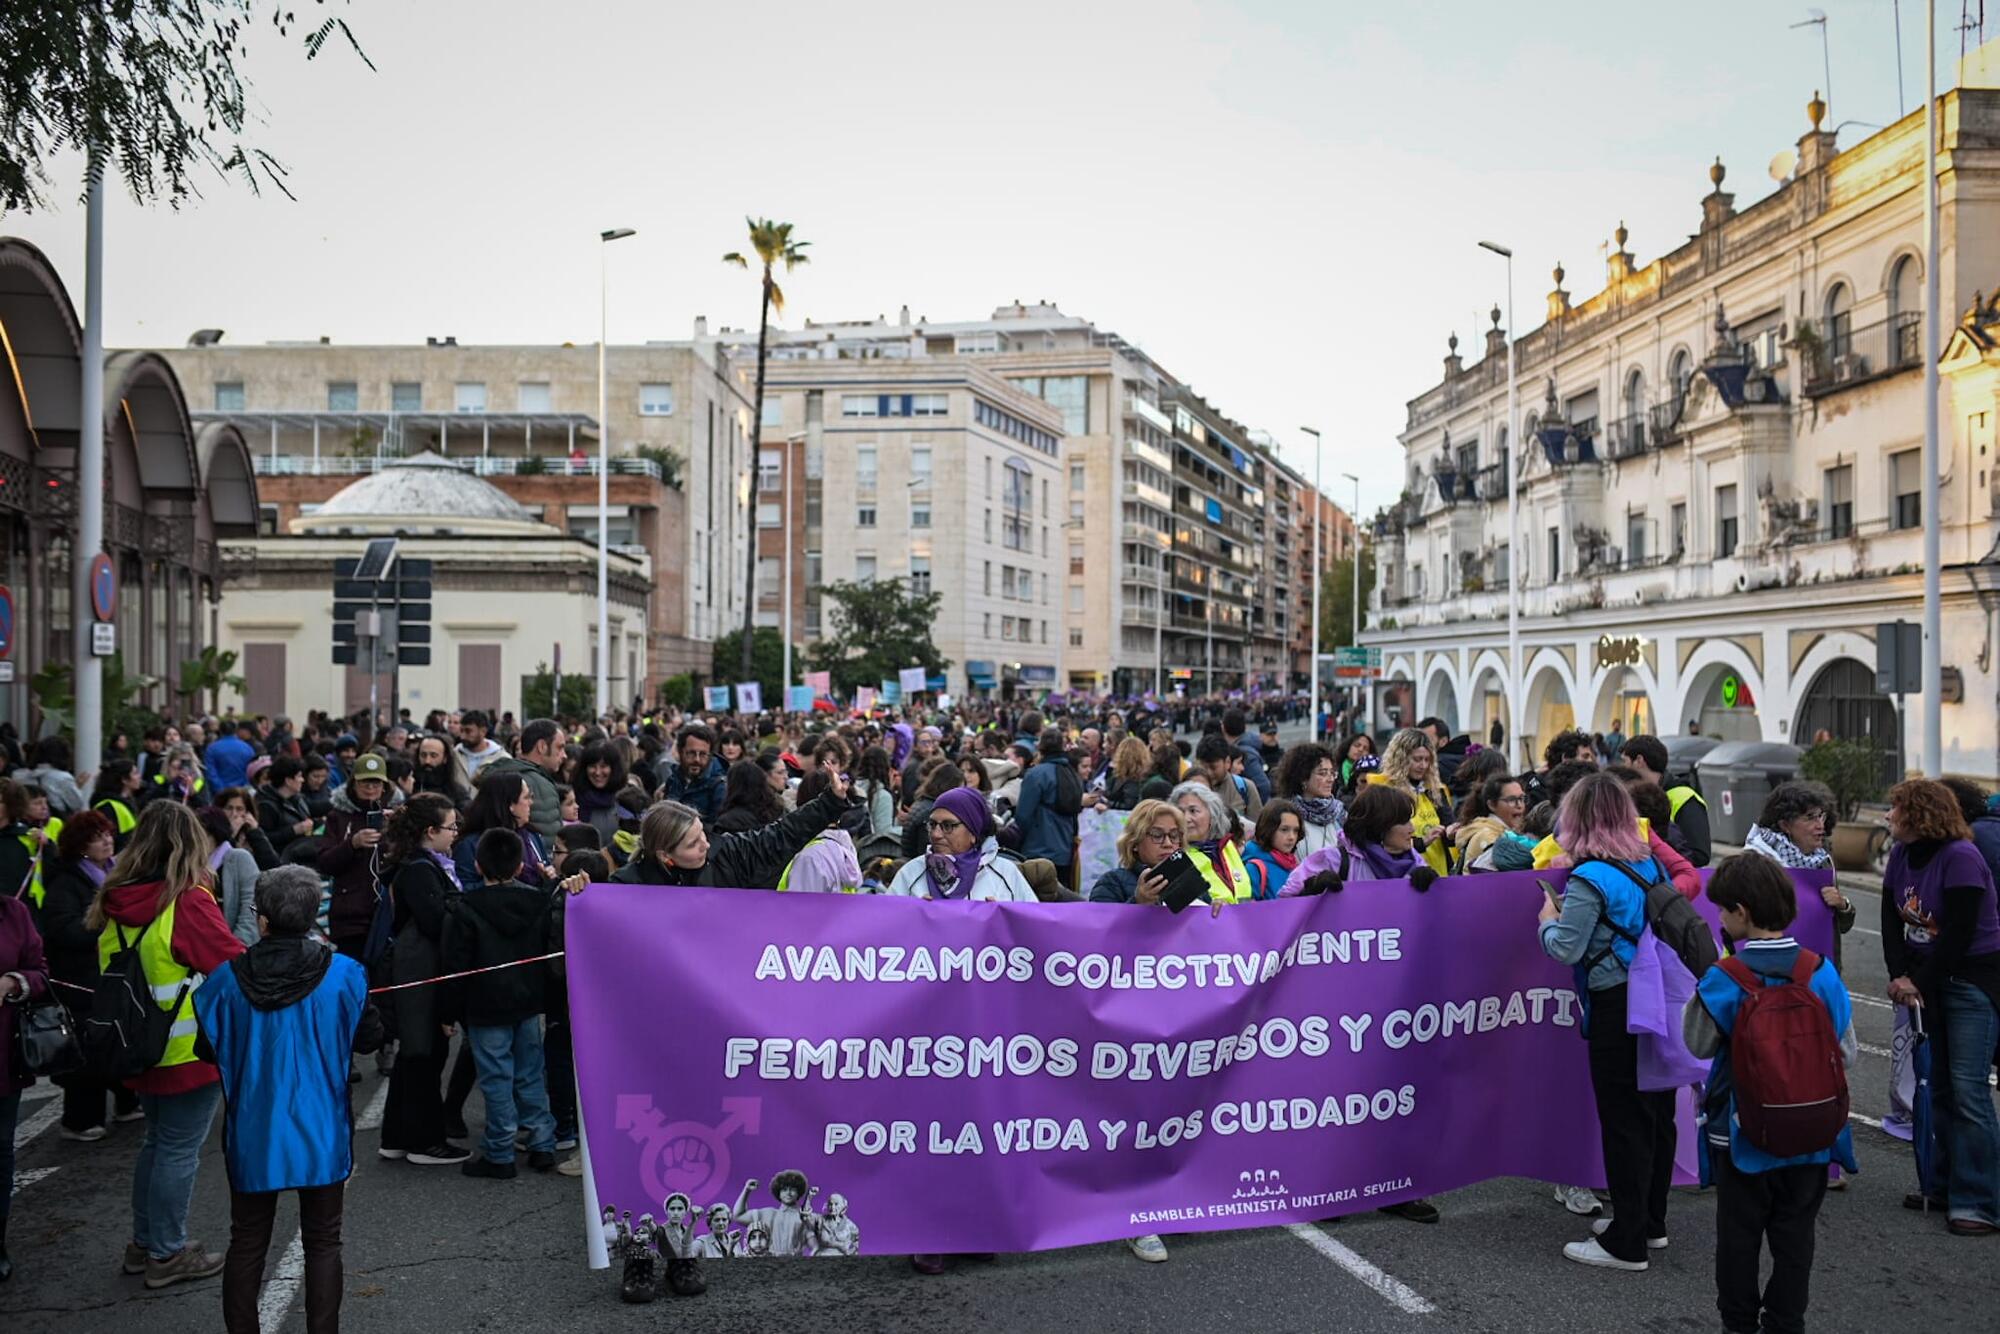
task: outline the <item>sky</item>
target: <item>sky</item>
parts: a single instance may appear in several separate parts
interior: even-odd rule
[[[1789,0],[1522,0],[1521,4],[1244,0],[1015,0],[1007,5],[769,0],[755,7],[572,0],[337,0],[376,69],[336,45],[311,62],[261,21],[251,28],[252,141],[284,162],[296,201],[204,174],[199,197],[174,210],[114,195],[107,211],[106,340],[113,346],[171,346],[210,326],[235,343],[326,337],[340,343],[592,341],[597,336],[599,231],[637,228],[609,251],[611,341],[688,337],[698,313],[714,326],[755,326],[756,281],[718,258],[745,245],[746,214],[792,221],[813,261],[786,280],[789,323],[890,315],[973,320],[1008,302],[1046,300],[1128,338],[1238,421],[1267,431],[1311,479],[1307,425],[1324,431],[1326,489],[1346,503],[1356,473],[1366,514],[1400,489],[1405,403],[1437,382],[1451,331],[1472,361],[1506,277],[1482,237],[1514,248],[1517,330],[1534,327],[1559,259],[1575,301],[1600,289],[1609,235],[1622,219],[1644,264],[1696,230],[1710,162],[1720,154],[1740,209],[1774,189],[1766,164],[1808,129],[1804,104],[1827,83],[1820,30]],[[1894,0],[1825,3],[1832,122],[1890,123],[1900,113]],[[82,305],[81,164],[56,161],[52,208],[0,222],[50,253]],[[1902,108],[1922,107],[1923,0],[1902,0]],[[1950,86],[1962,3],[1939,0],[1939,88]]]

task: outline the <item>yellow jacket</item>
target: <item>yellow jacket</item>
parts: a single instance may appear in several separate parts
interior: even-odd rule
[[[1406,787],[1402,789],[1414,797],[1415,808],[1412,820],[1413,832],[1420,837],[1429,830],[1441,827],[1445,823],[1429,795],[1422,790]],[[1449,874],[1449,864],[1443,841],[1433,841],[1424,851],[1424,860],[1441,875]],[[1369,773],[1366,777],[1368,784],[1385,785],[1389,783],[1388,776],[1378,771]],[[1444,792],[1447,808],[1451,801],[1449,790],[1440,782],[1439,789]]]

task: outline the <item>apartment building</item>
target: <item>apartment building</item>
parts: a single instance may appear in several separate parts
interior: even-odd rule
[[[342,346],[325,341],[238,346],[215,340],[162,351],[187,386],[196,423],[225,422],[241,430],[254,452],[266,532],[284,532],[350,482],[390,461],[432,450],[488,480],[556,530],[594,541],[601,520],[612,546],[644,550],[654,583],[646,618],[650,641],[638,681],[629,681],[622,656],[613,654],[613,695],[648,694],[666,674],[710,672],[713,639],[741,626],[749,536],[750,403],[746,387],[699,320],[691,341],[612,346],[606,355],[611,463],[608,504],[600,517],[597,498],[598,406],[597,347],[593,344],[478,346],[436,337],[420,345]]]
[[[1131,693],[1193,683],[1208,661],[1208,634],[1202,621],[1198,653],[1185,634],[1177,641],[1168,623],[1170,558],[1175,546],[1176,422],[1165,403],[1179,388],[1173,377],[1132,344],[1048,303],[1014,303],[998,308],[985,320],[935,323],[903,309],[897,318],[816,324],[772,333],[772,374],[807,363],[973,364],[1059,412],[1062,436],[1059,551],[1061,680],[1072,689]],[[1304,619],[1288,606],[1305,580],[1287,545],[1284,559],[1245,575],[1237,590],[1245,636],[1231,643],[1225,626],[1222,660],[1239,662],[1230,675],[1216,669],[1216,684],[1245,682],[1284,684],[1289,659],[1304,653]],[[768,411],[760,446],[765,555],[775,557],[782,516],[783,459],[800,431],[794,416],[777,425]],[[1278,466],[1269,441],[1231,427],[1250,464],[1253,490],[1261,495],[1267,470]],[[795,561],[792,593],[796,625],[802,620],[809,571]],[[754,355],[755,333],[724,330],[720,336],[746,361]],[[759,616],[776,616],[778,568],[772,565]],[[1251,547],[1273,548],[1261,510],[1252,523]],[[1291,684],[1304,687],[1304,662],[1290,662]],[[1188,586],[1193,584],[1195,529],[1189,529]],[[800,524],[797,490],[793,491],[794,525]],[[1252,637],[1251,603],[1261,608]]]
[[[960,359],[785,360],[768,366],[759,471],[760,620],[778,622],[786,449],[802,484],[794,493],[795,638],[808,642],[834,630],[820,592],[827,583],[902,579],[913,592],[943,594],[933,640],[952,663],[946,674],[950,694],[1005,697],[1054,689],[1061,678],[1064,649],[1058,570],[1066,518],[1061,507],[1063,418],[1059,410],[978,364]]]
[[[1495,311],[1481,360],[1463,365],[1454,340],[1441,381],[1408,401],[1406,491],[1374,523],[1381,572],[1367,639],[1384,647],[1405,708],[1478,732],[1498,716],[1530,751],[1566,725],[1809,743],[1818,732],[1879,741],[1893,772],[1925,765],[1916,699],[1904,719],[1874,677],[1880,626],[1922,618],[1924,118],[1921,110],[1841,150],[1815,98],[1787,180],[1740,212],[1716,161],[1693,238],[1642,265],[1619,225],[1599,293],[1573,301],[1558,265],[1545,321],[1515,345],[1523,422],[1519,449],[1507,442],[1506,340]],[[1999,775],[1995,609],[2000,609],[2000,471],[1994,464],[2000,325],[1990,293],[2000,282],[2000,89],[1963,86],[1940,101],[1940,512],[1943,572],[1944,771]],[[1518,722],[1507,698],[1508,583],[1518,585],[1523,645]],[[1519,487],[1519,539],[1507,530],[1508,460]]]

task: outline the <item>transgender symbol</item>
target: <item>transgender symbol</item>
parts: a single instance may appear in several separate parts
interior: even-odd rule
[[[647,1094],[620,1094],[616,1103],[616,1126],[640,1147],[639,1177],[651,1198],[660,1199],[677,1192],[695,1201],[713,1197],[730,1180],[729,1138],[738,1131],[754,1137],[761,1130],[761,1098],[721,1098],[722,1118],[713,1127],[690,1121],[666,1123]]]

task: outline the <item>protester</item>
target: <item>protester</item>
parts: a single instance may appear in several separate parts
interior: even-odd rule
[[[459,721],[460,744],[456,748],[469,784],[477,780],[481,771],[488,763],[506,757],[506,748],[489,737],[491,722],[487,714],[477,709],[464,712]]]
[[[1128,811],[1137,807],[1153,758],[1142,740],[1134,736],[1126,736],[1113,751],[1103,791],[1110,809]]]
[[[638,853],[611,878],[618,883],[716,886],[742,888],[774,887],[785,868],[812,838],[834,823],[846,807],[846,780],[836,772],[829,772],[828,789],[772,825],[740,833],[720,835],[712,844],[696,810],[672,799],[657,802],[641,817]]]
[[[1219,793],[1205,782],[1191,780],[1174,787],[1169,800],[1181,812],[1185,842],[1182,849],[1202,874],[1207,886],[1207,898],[1213,903],[1229,904],[1251,900],[1252,886],[1238,846],[1240,834]]]
[[[317,870],[332,881],[327,932],[337,949],[352,958],[360,959],[376,906],[376,852],[387,817],[387,767],[384,757],[372,753],[356,757],[351,779],[335,792],[317,857]]]
[[[1267,775],[1263,754],[1257,745],[1246,738],[1248,722],[1245,712],[1239,708],[1232,708],[1224,711],[1221,722],[1222,735],[1226,741],[1242,755],[1242,777],[1257,790],[1259,806],[1273,796],[1272,781]]]
[[[74,1010],[88,1010],[77,998],[94,988],[100,974],[97,933],[86,926],[85,917],[113,863],[115,836],[111,820],[94,809],[68,819],[46,864],[40,920],[51,978],[77,990],[60,997]],[[128,1122],[144,1119],[135,1094],[125,1086],[82,1069],[56,1078],[65,1091],[60,1138],[80,1142],[96,1142],[106,1136],[106,1095],[112,1095],[115,1121]]]
[[[255,813],[256,799],[247,788],[239,786],[223,790],[217,794],[217,807],[226,819],[230,833],[229,842],[231,846],[249,853],[261,873],[282,864],[283,859],[259,825]]]
[[[1280,897],[1290,872],[1299,864],[1304,828],[1298,808],[1289,800],[1281,797],[1264,804],[1256,823],[1254,839],[1244,850],[1244,860],[1251,880],[1253,899],[1264,900]]]
[[[418,741],[415,769],[416,791],[440,794],[460,809],[471,799],[471,784],[461,752],[440,736],[426,735]]]
[[[1832,867],[1832,855],[1825,845],[1830,794],[1814,783],[1787,781],[1775,786],[1746,837],[1745,850],[1761,855],[1783,867],[1797,869],[1822,869]],[[1822,899],[1834,913],[1838,937],[1853,929],[1858,911],[1832,880],[1820,890]],[[1983,812],[1983,794],[1978,806]]]
[[[532,800],[529,824],[543,840],[552,839],[565,821],[556,789],[556,776],[565,759],[565,739],[561,726],[548,718],[529,720],[520,730],[517,754],[492,760],[482,766],[480,784],[500,774],[519,774],[527,784]]]
[[[1022,832],[1021,851],[1025,858],[1044,858],[1055,864],[1059,881],[1069,883],[1084,788],[1067,754],[1060,728],[1046,727],[1039,736],[1036,761],[1023,780],[1015,820]]]
[[[202,1048],[216,1063],[225,1106],[224,1159],[231,1191],[231,1238],[223,1273],[223,1323],[229,1334],[257,1334],[264,1268],[280,1194],[297,1191],[307,1327],[311,1332],[336,1330],[342,1295],[341,1235],[344,1186],[353,1169],[353,1117],[345,1079],[352,1053],[373,1051],[381,1042],[381,1020],[369,1004],[362,966],[312,936],[320,897],[319,877],[305,867],[287,866],[263,874],[255,885],[258,943],[212,972],[194,995]]]
[[[1302,859],[1286,881],[1285,896],[1320,891],[1313,885],[1318,876],[1332,872],[1336,886],[1357,882],[1409,879],[1415,889],[1427,889],[1438,876],[1424,859],[1414,826],[1415,800],[1407,791],[1384,784],[1365,785],[1355,798],[1336,841]]]
[[[612,846],[623,819],[635,815],[647,803],[627,794],[627,777],[623,757],[607,742],[598,742],[583,747],[576,764],[574,789],[580,819],[598,829],[606,847]]]
[[[1502,772],[1484,778],[1479,787],[1469,793],[1459,812],[1460,821],[1454,841],[1458,864],[1463,870],[1493,869],[1489,860],[1485,868],[1477,865],[1501,838],[1518,833],[1526,812],[1526,798],[1523,786],[1513,775]]]
[[[526,1130],[529,1167],[539,1171],[554,1170],[556,1129],[545,1084],[542,1018],[546,1005],[547,966],[535,961],[556,951],[558,936],[550,894],[522,883],[522,840],[512,829],[491,828],[480,838],[476,869],[481,883],[466,890],[446,917],[441,961],[448,972],[490,969],[455,982],[487,1116],[480,1155],[467,1158],[460,1170],[468,1177],[502,1180],[515,1179],[516,1132]]]
[[[1150,748],[1151,766],[1149,774],[1141,785],[1140,794],[1142,800],[1167,800],[1174,787],[1178,785],[1187,766],[1181,750],[1168,734],[1152,741]]]
[[[1098,903],[1134,903],[1144,906],[1158,905],[1165,882],[1162,877],[1151,874],[1151,869],[1184,847],[1185,827],[1179,808],[1165,801],[1143,800],[1130,814],[1115,843],[1118,865],[1102,873],[1089,891],[1089,900]]]
[[[1232,824],[1245,828],[1252,827],[1262,803],[1256,787],[1234,769],[1242,763],[1242,753],[1220,735],[1212,733],[1202,737],[1195,747],[1193,777],[1208,785],[1222,798]]]
[[[260,872],[253,855],[233,844],[234,831],[230,817],[217,807],[206,807],[197,812],[197,817],[210,843],[208,867],[224,918],[233,934],[247,946],[257,942],[255,888]]]
[[[45,1001],[50,997],[50,972],[44,957],[44,946],[25,900],[11,895],[0,895],[0,1283],[12,1279],[13,1263],[6,1243],[15,1179],[16,1130],[23,1091],[34,1083],[36,1077],[24,1064],[15,1037],[24,1002]]]
[[[814,835],[790,862],[778,878],[776,889],[782,892],[823,893],[853,893],[861,891],[864,876],[851,836],[846,829],[835,826]],[[833,775],[822,768],[809,773],[799,786],[799,799],[806,804],[816,800],[831,786]],[[956,772],[951,766],[945,764],[944,769]]]
[[[726,768],[714,754],[716,736],[707,726],[692,724],[680,729],[675,750],[676,766],[662,773],[662,797],[692,808],[705,823],[713,820],[720,810]]]
[[[266,783],[259,791],[257,807],[258,822],[272,840],[282,859],[291,861],[305,839],[310,839],[319,823],[304,794],[306,767],[302,761],[281,756],[265,771]]]
[[[940,759],[925,775],[914,790],[914,796],[903,822],[899,851],[905,861],[922,858],[929,843],[928,816],[937,798],[947,791],[967,785],[967,773],[951,761]],[[971,768],[976,772],[981,767],[974,761]]]
[[[1344,799],[1351,798],[1365,781],[1367,774],[1379,767],[1373,738],[1365,733],[1354,733],[1343,740],[1334,752],[1339,762],[1339,772],[1334,794]]]
[[[1850,997],[1832,962],[1812,955],[1786,932],[1797,914],[1794,885],[1775,859],[1741,855],[1723,862],[1708,883],[1706,895],[1717,907],[1734,956],[1708,970],[1684,1011],[1683,1036],[1691,1055],[1713,1059],[1705,1098],[1710,1162],[1717,1192],[1716,1284],[1724,1329],[1745,1334],[1804,1329],[1817,1216],[1827,1188],[1829,1162],[1856,1171],[1849,1129],[1841,1125],[1826,1148],[1778,1158],[1745,1135],[1733,1079],[1731,1041],[1751,996],[1785,984],[1803,986],[1826,1012],[1825,1037],[1836,1043],[1843,1069],[1852,1066],[1858,1055]],[[1773,1085],[1756,1090],[1767,1101],[1802,1107],[1820,1090]],[[1781,1031],[1789,1046],[1811,1057],[1811,1029],[1788,1023]],[[1759,1291],[1760,1253],[1767,1240],[1773,1261],[1771,1278]],[[1759,1065],[1760,1077],[1785,1070],[1785,1066]],[[1647,1242],[1656,1249],[1667,1241],[1663,1233]]]
[[[244,786],[248,781],[247,766],[258,754],[256,724],[250,720],[243,720],[225,731],[209,744],[203,756],[209,787],[214,790]]]
[[[1014,861],[1001,856],[990,813],[978,795],[960,787],[939,795],[926,821],[931,847],[926,857],[905,863],[886,890],[887,894],[917,898],[992,901],[1036,902],[1036,896]]]
[[[1708,866],[1712,855],[1712,834],[1707,805],[1697,790],[1686,783],[1671,782],[1667,773],[1669,761],[1665,746],[1656,736],[1636,735],[1627,739],[1617,751],[1628,764],[1665,791],[1672,820],[1683,836],[1687,859],[1696,867]]]
[[[448,1138],[441,1086],[453,1017],[437,986],[411,986],[441,976],[444,927],[460,896],[461,884],[452,853],[462,818],[442,794],[419,793],[396,812],[382,840],[382,863],[392,874],[394,948],[391,953],[391,984],[400,986],[393,1009],[398,1054],[391,1070],[378,1153],[383,1158],[424,1166],[447,1166],[465,1162],[471,1154]]]
[[[1648,1268],[1647,1252],[1666,1238],[1666,1213],[1676,1137],[1673,1092],[1645,1092],[1639,1088],[1637,1039],[1628,1029],[1627,971],[1640,935],[1646,926],[1645,889],[1666,876],[1638,831],[1638,815],[1622,782],[1599,772],[1577,782],[1562,799],[1555,830],[1570,871],[1560,905],[1552,894],[1541,905],[1539,939],[1546,954],[1573,969],[1579,993],[1585,994],[1585,1034],[1613,1214],[1610,1225],[1596,1236],[1564,1246],[1565,1257],[1581,1264],[1630,1271]]]
[[[1979,1237],[2000,1231],[2000,1131],[1988,1083],[2000,1034],[2000,907],[1996,907],[1995,882],[1948,787],[1931,780],[1908,780],[1890,790],[1887,824],[1893,841],[1883,879],[1881,931],[1891,1002],[1921,1010],[1930,1045],[1936,1138],[1935,1178],[1944,1197],[1927,1199],[1920,1191],[1905,1198],[1906,1208],[1944,1210],[1952,1234]]]
[[[208,887],[208,839],[193,813],[178,801],[157,801],[146,806],[130,841],[101,887],[86,916],[86,927],[99,933],[99,968],[126,949],[136,949],[155,998],[182,997],[165,1050],[153,1067],[127,1083],[138,1093],[146,1121],[145,1137],[134,1167],[133,1229],[121,1263],[125,1274],[142,1275],[148,1289],[219,1274],[225,1258],[187,1237],[186,1230],[200,1155],[219,1101],[217,1068],[196,1056],[192,995],[196,974],[211,974],[247,948],[229,929]]]
[[[12,776],[15,781],[32,784],[42,789],[48,796],[51,813],[64,818],[88,808],[76,777],[71,771],[71,750],[68,741],[58,735],[48,735],[36,741],[32,749],[33,767],[15,770]]]
[[[113,760],[105,763],[98,772],[89,802],[90,809],[104,813],[113,822],[115,847],[122,849],[137,821],[137,808],[145,783],[131,760]]]
[[[1421,853],[1430,866],[1441,875],[1450,873],[1450,838],[1454,831],[1443,823],[1453,809],[1450,794],[1435,773],[1435,751],[1428,734],[1415,728],[1404,728],[1393,735],[1384,751],[1380,771],[1366,776],[1369,784],[1385,785],[1403,791],[1414,800],[1412,823]]]
[[[783,802],[771,785],[769,771],[762,761],[745,759],[732,764],[727,771],[725,793],[716,816],[709,826],[718,834],[746,832],[773,823],[785,814]],[[783,770],[773,754],[770,763]]]
[[[899,854],[902,832],[895,819],[896,801],[891,776],[894,770],[890,754],[880,746],[869,746],[862,750],[852,775],[852,792],[855,805],[852,824],[847,826],[854,837],[857,856],[863,860]]]

